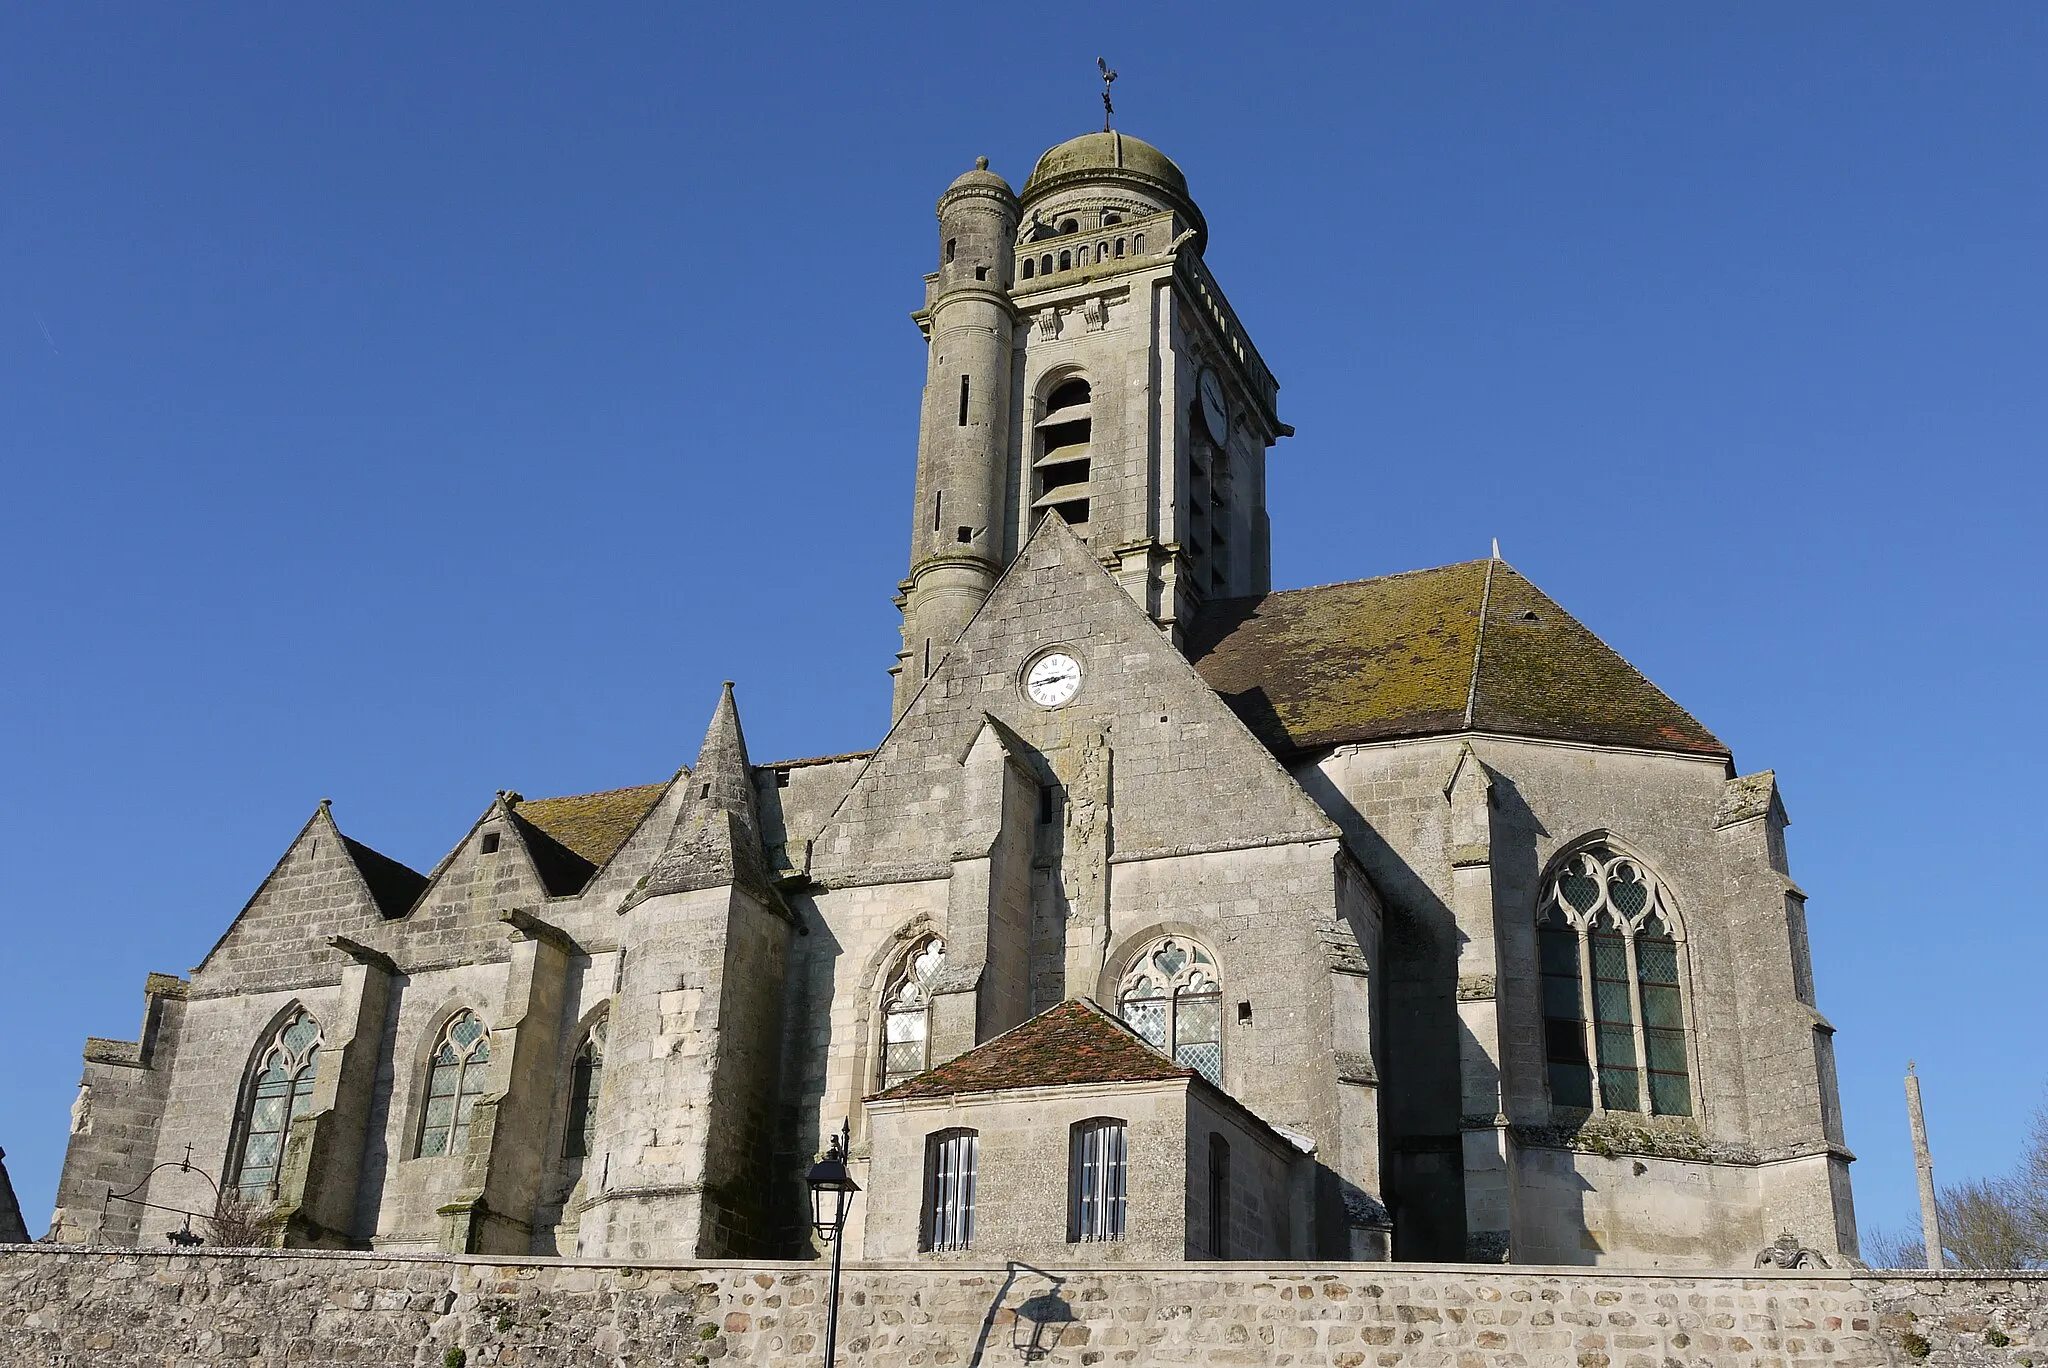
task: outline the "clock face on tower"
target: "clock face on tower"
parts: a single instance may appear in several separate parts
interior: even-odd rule
[[[1032,702],[1047,708],[1059,707],[1072,699],[1078,691],[1081,680],[1080,666],[1073,657],[1063,652],[1053,651],[1039,657],[1027,667],[1024,683],[1026,695]]]
[[[1227,443],[1228,437],[1228,408],[1221,380],[1214,369],[1203,369],[1198,382],[1198,393],[1202,420],[1212,439],[1219,444]]]

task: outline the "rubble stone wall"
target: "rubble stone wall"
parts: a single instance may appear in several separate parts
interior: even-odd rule
[[[1465,1368],[1469,1365],[1573,1365],[1578,1368],[1932,1365],[2048,1365],[2048,1274],[1891,1274],[1810,1270],[1695,1274],[1431,1265],[1197,1264],[1076,1271],[861,1263],[844,1270],[839,1361],[845,1365],[1110,1364],[1325,1365],[1331,1368]],[[778,1263],[653,1267],[481,1257],[312,1252],[185,1252],[0,1245],[0,1363],[48,1368],[193,1368],[396,1364],[462,1368],[496,1365],[625,1368],[822,1362],[826,1267]]]

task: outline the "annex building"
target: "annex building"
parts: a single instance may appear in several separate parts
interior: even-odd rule
[[[1274,378],[1202,257],[1209,230],[1178,166],[1138,138],[1104,131],[1050,149],[1018,190],[980,163],[943,193],[919,323],[928,352],[892,715],[851,754],[757,764],[728,685],[693,763],[648,786],[570,797],[496,796],[433,871],[418,873],[348,837],[323,803],[189,978],[151,975],[137,1041],[89,1040],[52,1234],[60,1241],[156,1245],[207,1192],[182,1158],[280,1216],[287,1247],[660,1261],[803,1256],[812,1247],[803,1172],[845,1121],[860,1185],[849,1250],[872,1259],[1095,1266],[1215,1259],[1407,1260],[1746,1268],[1770,1247],[1853,1257],[1857,1243],[1828,1024],[1819,1011],[1774,775],[1738,772],[1727,746],[1528,580],[1498,558],[1301,590],[1271,586],[1267,450],[1286,435]]]

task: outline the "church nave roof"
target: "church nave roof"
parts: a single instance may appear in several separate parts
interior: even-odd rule
[[[1275,753],[1285,758],[1340,744],[1450,733],[1470,730],[1725,757],[1728,747],[1593,633],[1503,560],[1480,561],[1210,604],[1189,634],[1188,653],[1203,677]]]

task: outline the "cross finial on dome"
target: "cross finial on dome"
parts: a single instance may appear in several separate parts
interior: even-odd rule
[[[1113,113],[1113,106],[1111,96],[1111,86],[1118,77],[1117,72],[1107,67],[1106,60],[1099,56],[1098,65],[1103,83],[1103,88],[1101,96],[1105,112],[1104,133],[1111,131],[1111,117]]]
[[[990,159],[986,156],[978,156],[975,162],[976,170],[987,171],[990,166]]]

